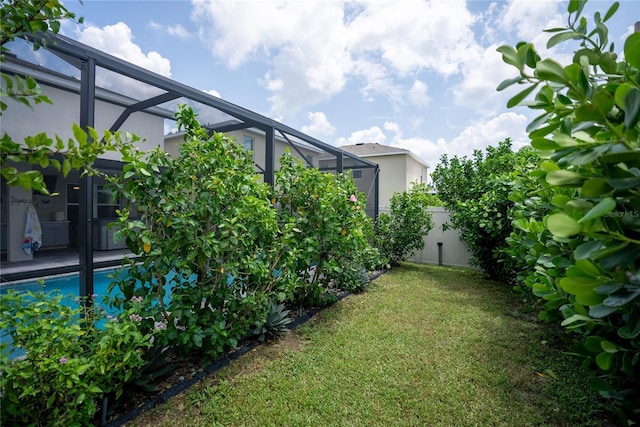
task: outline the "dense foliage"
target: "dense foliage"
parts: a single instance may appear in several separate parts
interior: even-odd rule
[[[497,147],[489,146],[484,153],[476,149],[472,158],[454,156],[451,160],[445,154],[431,176],[438,192],[438,196],[450,213],[451,228],[459,230],[461,237],[468,245],[472,255],[472,263],[480,268],[491,277],[507,280],[513,279],[514,260],[503,252],[506,246],[505,238],[509,237],[513,202],[508,199],[513,170],[518,166],[529,163],[533,154],[530,150],[524,149],[519,152],[512,152],[510,138],[500,142]]]
[[[177,158],[173,159],[159,148],[147,154],[125,149],[122,159],[125,163],[122,174],[111,179],[115,197],[126,201],[130,207],[120,212],[118,237],[124,237],[132,250],[144,257],[127,265],[128,277],[117,284],[125,295],[121,302],[126,306],[131,297],[150,298],[146,322],[150,328],[162,323],[164,338],[185,354],[197,348],[212,357],[235,345],[247,335],[260,316],[266,315],[267,299],[265,293],[272,286],[275,255],[272,251],[278,232],[277,215],[269,200],[269,188],[254,171],[250,153],[224,135],[216,133],[210,137],[196,120],[193,110],[182,107],[177,114],[178,126],[186,131],[184,143]],[[129,218],[133,210],[136,219]]]
[[[592,374],[588,384],[618,406],[623,421],[638,420],[640,401],[640,240],[640,33],[631,34],[624,43],[624,61],[619,61],[605,23],[616,12],[618,4],[614,3],[604,15],[594,14],[595,27],[589,31],[587,19],[582,15],[586,1],[569,0],[567,27],[546,30],[551,34],[547,48],[571,40],[580,41],[571,63],[565,66],[550,58],[542,59],[532,44],[523,42],[514,47],[503,46],[498,49],[506,63],[516,68],[520,75],[499,84],[498,91],[518,83],[527,87],[509,100],[508,106],[525,105],[541,113],[528,127],[532,147],[512,153],[507,141],[487,149],[486,155],[476,151],[472,159],[445,158],[432,175],[440,197],[451,212],[452,226],[458,228],[471,249],[475,263],[491,276],[511,280],[529,301],[528,293],[540,298],[540,319],[559,323],[576,337],[572,353],[584,359],[584,364]]]
[[[140,326],[139,305],[135,305],[113,317],[107,318],[103,308],[96,304],[89,308],[80,301],[68,301],[73,297],[44,292],[18,292],[12,290],[0,296],[0,330],[7,334],[0,345],[0,354],[2,402],[0,406],[0,417],[4,425],[55,425],[62,426],[91,424],[97,409],[97,402],[104,396],[120,397],[124,389],[124,385],[136,379],[145,363],[141,355],[151,344],[151,335],[142,332]]]
[[[390,203],[390,211],[381,213],[375,224],[374,245],[378,248],[383,259],[391,265],[397,265],[400,261],[405,261],[418,250],[422,250],[425,245],[424,237],[428,234],[432,227],[432,218],[427,209],[439,203],[437,197],[429,193],[429,189],[426,185],[414,183],[409,191],[393,193]]]
[[[619,61],[605,23],[617,11],[618,3],[614,3],[604,15],[594,14],[595,27],[589,31],[587,19],[581,15],[586,1],[571,0],[568,7],[569,17],[566,27],[546,30],[553,34],[546,47],[570,40],[579,40],[579,45],[570,64],[563,66],[551,58],[541,59],[531,43],[520,43],[516,47],[504,46],[499,48],[505,62],[518,70],[518,76],[501,83],[499,90],[516,83],[528,86],[508,102],[509,107],[523,103],[542,113],[528,126],[532,145],[542,158],[536,171],[543,197],[532,202],[535,213],[526,221],[523,216],[517,220],[516,227],[526,233],[534,233],[539,243],[534,244],[532,255],[538,257],[535,266],[537,274],[530,277],[528,285],[547,301],[547,319],[551,311],[560,310],[562,325],[575,334],[576,342],[573,352],[584,358],[586,366],[594,372],[588,384],[618,405],[623,416],[636,421],[640,418],[640,282],[638,275],[640,264],[640,40],[640,33],[631,34],[624,43],[624,60]],[[523,102],[531,94],[535,94],[533,101]]]
[[[200,126],[192,109],[182,106],[177,114],[178,127],[185,130],[185,141],[175,159],[158,149],[147,154],[135,150],[123,150],[124,165],[122,175],[110,178],[115,197],[126,200],[130,207],[120,212],[118,237],[125,237],[129,247],[142,257],[127,264],[127,277],[117,283],[124,296],[115,304],[127,308],[132,297],[148,300],[143,322],[149,329],[158,329],[159,339],[184,354],[200,351],[209,358],[217,356],[253,334],[261,335],[270,323],[270,307],[282,302],[291,306],[323,304],[335,298],[335,289],[357,290],[368,276],[363,256],[374,251],[369,246],[371,222],[364,212],[364,199],[358,200],[355,184],[349,176],[322,173],[316,169],[308,169],[287,153],[280,160],[282,166],[277,175],[277,187],[274,191],[255,173],[251,153],[231,139],[217,132],[211,136]]]

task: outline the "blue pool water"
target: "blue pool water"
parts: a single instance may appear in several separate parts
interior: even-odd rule
[[[46,277],[42,283],[37,280],[22,281],[3,285],[0,289],[0,295],[5,293],[10,289],[20,292],[33,291],[31,292],[43,291],[47,292],[59,291],[60,295],[65,295],[63,302],[66,305],[77,305],[75,298],[80,296],[79,276],[76,272],[71,274],[56,276]],[[110,278],[119,271],[114,269],[94,271],[94,292],[96,301],[102,301],[102,297],[106,296],[109,285],[114,279]],[[112,291],[111,298],[122,295],[116,285]],[[110,314],[114,314],[109,307],[104,307]]]

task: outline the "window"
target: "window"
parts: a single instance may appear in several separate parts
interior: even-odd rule
[[[307,154],[306,157],[306,159],[309,165],[313,165],[314,157],[312,154]]]
[[[352,172],[352,177],[355,179],[361,179],[362,177],[362,170],[360,169],[353,169]]]
[[[243,135],[243,147],[248,151],[253,151],[254,142],[254,138],[247,136]]]

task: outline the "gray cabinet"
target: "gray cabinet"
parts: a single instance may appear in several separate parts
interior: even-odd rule
[[[126,243],[126,239],[122,239],[114,243],[114,235],[119,228],[118,226],[109,228],[108,224],[114,221],[114,219],[94,219],[93,246],[94,250],[110,250],[127,248]]]
[[[69,221],[49,221],[47,222],[41,222],[42,236],[42,247],[44,248],[52,246],[69,246]]]

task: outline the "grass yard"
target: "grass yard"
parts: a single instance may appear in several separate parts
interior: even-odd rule
[[[350,296],[322,313],[278,342],[262,346],[173,399],[136,419],[131,425],[140,426],[441,426],[609,426],[614,418],[594,394],[587,392],[586,380],[579,362],[563,355],[555,341],[520,305],[518,296],[505,286],[485,280],[477,271],[410,264],[406,264],[380,277],[362,294]]]

